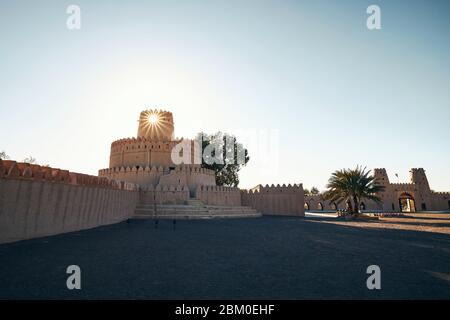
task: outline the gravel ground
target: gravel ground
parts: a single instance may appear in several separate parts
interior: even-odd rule
[[[326,217],[293,218],[289,217],[265,217],[253,219],[198,220],[178,221],[174,231],[172,221],[160,221],[156,230],[152,221],[134,221],[79,232],[0,245],[0,299],[28,298],[33,299],[51,298],[76,299],[413,299],[450,298],[450,235],[446,232],[419,231],[385,228],[384,218],[377,228],[370,222],[369,228],[358,222],[338,222]],[[73,263],[81,267],[81,290],[67,290],[65,269]],[[381,267],[381,290],[368,290],[366,286],[366,268],[373,263]],[[416,222],[421,225],[422,220],[440,224],[441,217],[424,216]],[[402,225],[412,226],[415,218],[399,218]]]
[[[450,213],[409,213],[411,214],[406,214],[402,217],[382,217],[377,221],[341,221],[333,220],[327,221],[330,223],[348,226],[367,228],[395,229],[437,233],[450,234]]]

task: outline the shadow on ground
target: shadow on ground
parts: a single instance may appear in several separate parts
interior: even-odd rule
[[[174,231],[172,221],[160,221],[157,230],[152,220],[134,221],[68,234],[0,245],[0,298],[127,299],[413,299],[450,298],[450,235],[411,231],[355,228],[321,222],[329,218],[264,217],[255,219],[203,220],[178,221]],[[82,271],[82,290],[68,290],[66,286],[66,267],[73,264],[79,265]],[[366,286],[366,268],[373,263],[381,267],[382,290],[368,290]]]

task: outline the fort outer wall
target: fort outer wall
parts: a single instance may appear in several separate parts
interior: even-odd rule
[[[139,193],[135,184],[111,180],[47,167],[0,160],[0,243],[4,243],[81,230],[120,222],[129,218],[134,214],[135,207],[139,199]]]
[[[304,203],[304,192],[302,184],[292,186],[290,185],[287,186],[283,184],[282,186],[278,185],[266,186],[259,185],[251,190],[245,190],[241,191],[242,205],[252,207],[264,215],[278,215],[305,216]]]
[[[189,189],[185,186],[165,186],[163,187],[159,186],[155,187],[151,186],[141,188],[139,199],[139,204],[144,205],[157,204],[155,205],[168,204],[174,204],[181,205],[186,203],[190,198],[189,193]]]
[[[234,187],[212,186],[198,186],[196,192],[196,199],[200,200],[205,204],[209,205],[224,206],[242,206],[241,194],[239,189]]]
[[[374,176],[378,184],[384,186],[385,190],[379,194],[381,201],[380,203],[365,199],[361,201],[359,209],[367,211],[401,212],[400,201],[401,198],[407,196],[414,200],[414,206],[413,211],[445,211],[450,210],[450,192],[436,192],[431,190],[425,172],[424,168],[412,168],[410,171],[410,183],[391,183],[389,179],[385,168],[376,168],[374,171]],[[305,195],[305,210],[310,211],[329,211],[342,210],[346,209],[345,201],[339,204],[335,203],[331,203],[323,198],[321,194],[315,195]]]

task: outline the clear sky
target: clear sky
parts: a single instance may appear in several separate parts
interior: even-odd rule
[[[360,164],[372,168],[385,167],[394,183],[398,172],[401,181],[407,181],[410,167],[425,167],[432,189],[450,191],[450,1],[427,0],[353,1],[245,1],[188,1],[87,1],[0,1],[0,147],[13,159],[20,161],[31,154],[40,163],[84,173],[97,174],[97,170],[108,167],[110,144],[114,139],[136,136],[139,111],[155,107],[173,111],[177,136],[192,137],[199,131],[213,132],[220,130],[236,133],[242,131],[277,132],[277,148],[267,152],[278,157],[272,166],[260,166],[261,155],[250,148],[250,161],[241,176],[241,187],[252,187],[259,183],[303,183],[305,187],[317,186],[322,190],[333,170]],[[382,30],[369,31],[366,27],[366,8],[371,4],[380,5]],[[76,3],[81,9],[81,29],[69,31],[66,26],[66,7]]]

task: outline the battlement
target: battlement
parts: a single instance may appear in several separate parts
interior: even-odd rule
[[[22,163],[10,160],[0,160],[0,178],[29,180],[40,181],[47,181],[66,184],[87,186],[91,186],[114,189],[127,190],[133,191],[139,188],[137,184],[122,181],[112,180],[107,178],[78,173],[70,172],[67,170],[62,170],[60,169],[26,163]]]
[[[250,206],[263,214],[278,215],[289,215],[304,216],[304,194],[303,185],[301,184],[276,185],[272,184],[271,186],[267,185],[263,186],[259,185],[249,190],[241,190],[242,205]]]
[[[200,200],[203,203],[209,205],[214,205],[237,206],[241,206],[241,194],[238,188],[233,187],[229,187],[210,185],[200,185],[196,187],[195,193],[196,199]]]
[[[412,168],[410,171],[411,182],[419,185],[425,191],[430,191],[428,180],[426,176],[425,170],[422,168]]]
[[[155,188],[153,185],[149,185],[142,188],[140,188],[144,191],[152,192],[153,191],[160,191],[167,192],[165,191],[178,192],[176,191],[184,192],[188,192],[189,190],[187,186],[183,185],[175,185],[165,186],[157,185]]]
[[[270,185],[270,187],[267,183],[265,186],[259,185],[251,189],[247,190],[243,189],[242,192],[247,194],[264,193],[296,193],[301,192],[303,195],[303,185],[301,184],[296,184],[292,185],[290,184],[286,185],[284,184],[280,186],[280,184],[274,185],[275,184]]]
[[[436,191],[432,191],[431,193],[437,195],[441,195],[450,196],[450,192],[441,191],[437,191],[436,193]]]
[[[157,173],[161,174],[174,172],[175,173],[200,174],[210,175],[214,176],[214,171],[209,169],[203,168],[199,165],[179,165],[172,169],[168,166],[123,166],[103,169],[99,170],[99,176],[105,176],[116,173],[140,172],[153,173]]]
[[[405,183],[399,182],[401,183],[390,183],[391,186],[395,186],[408,187],[413,187],[416,185],[413,183]]]
[[[155,145],[161,145],[169,143],[173,143],[172,144],[181,142],[184,138],[175,138],[170,140],[164,141],[152,139],[153,138],[140,137],[134,138],[136,137],[131,137],[127,138],[124,138],[116,140],[111,143],[111,148],[117,147],[121,146],[134,145],[149,143]]]
[[[387,174],[387,172],[385,168],[375,168],[374,171],[373,169],[375,181],[379,184],[383,185],[387,185],[390,183],[389,178]]]
[[[239,191],[239,189],[235,187],[216,186],[213,186],[201,185],[197,187],[197,191],[206,192],[234,192]]]
[[[158,141],[169,141],[173,140],[174,129],[174,125],[173,116],[171,112],[162,110],[154,109],[148,109],[150,110],[145,110],[140,113],[138,130],[137,137],[152,139]]]

